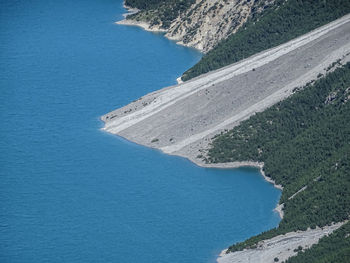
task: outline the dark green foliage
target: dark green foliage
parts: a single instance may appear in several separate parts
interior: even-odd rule
[[[284,186],[280,202],[285,204],[285,215],[278,228],[249,239],[230,248],[233,251],[252,246],[260,240],[296,230],[305,230],[310,227],[322,226],[347,219],[350,213],[350,70],[350,62],[344,66],[329,74],[283,101],[243,122],[232,130],[215,138],[209,151],[207,161],[216,163],[221,162],[254,160],[266,163],[264,167],[266,175]],[[304,186],[308,187],[297,195],[292,199],[288,199]]]
[[[140,0],[127,0],[125,2],[128,6],[135,7],[141,10],[139,13],[128,16],[128,17],[136,20],[145,21],[153,25],[157,25],[161,24],[164,29],[168,28],[173,20],[178,17],[179,13],[186,11],[196,0],[148,0],[144,1]]]
[[[165,0],[125,0],[125,4],[128,6],[140,9],[145,9],[154,8],[161,3],[163,3],[167,1]]]
[[[128,6],[135,8],[137,8],[141,10],[152,8],[156,8],[159,4],[167,2],[166,0],[125,0],[125,4]]]
[[[350,262],[350,223],[346,223],[346,224],[329,236],[321,239],[319,243],[313,246],[312,249],[309,249],[304,252],[299,252],[297,256],[293,257],[286,261],[286,263],[331,263]]]
[[[312,30],[336,19],[350,12],[350,0],[329,0],[325,1],[305,0],[277,0],[274,5],[267,9],[263,12],[254,16],[235,34],[222,41],[212,50],[203,57],[200,62],[183,74],[182,80],[188,80],[199,75],[233,63],[269,48],[277,46]]]

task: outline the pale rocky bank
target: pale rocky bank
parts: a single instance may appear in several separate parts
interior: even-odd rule
[[[157,18],[156,10],[149,10],[142,12],[135,17],[130,17],[116,23],[118,24],[139,26],[148,31],[160,32],[164,32],[166,37],[177,42],[178,44],[198,49],[203,52],[207,52],[213,48],[221,40],[226,38],[230,35],[235,33],[247,20],[253,14],[262,12],[268,6],[273,4],[274,0],[243,1],[239,0],[224,1],[220,0],[196,0],[190,7],[184,11],[180,11],[176,17],[169,26],[164,25],[161,20]],[[151,22],[150,17],[156,17]]]
[[[258,243],[256,248],[248,249],[226,254],[225,250],[222,252],[217,260],[218,263],[241,263],[276,262],[274,258],[278,258],[278,262],[282,262],[293,256],[297,255],[300,247],[304,250],[309,248],[318,242],[320,238],[330,235],[334,231],[343,225],[345,222],[330,225],[322,228],[310,229],[306,231],[291,232],[284,235],[280,235],[273,238],[261,241]]]

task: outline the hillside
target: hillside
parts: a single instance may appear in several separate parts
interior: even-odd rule
[[[132,7],[137,8],[141,11],[136,14],[128,16],[127,20],[137,21],[141,23],[146,22],[149,30],[157,31],[157,30],[166,32],[165,36],[176,41],[180,44],[198,49],[204,52],[208,52],[221,41],[234,33],[246,22],[248,18],[262,12],[272,4],[273,0],[242,1],[236,0],[230,1],[214,0],[152,0],[146,1],[130,0],[126,0],[125,5]]]
[[[215,138],[208,152],[207,162],[225,162],[249,160],[263,162],[265,175],[284,187],[280,202],[284,207],[284,217],[278,228],[265,233],[229,248],[233,252],[246,247],[251,247],[261,240],[293,231],[325,226],[335,222],[341,222],[348,219],[350,214],[350,172],[350,62],[312,84],[307,86],[289,98],[258,114],[243,122],[237,127]],[[299,262],[294,260],[290,262]]]
[[[279,45],[332,21],[350,12],[350,1],[346,0],[330,0],[324,1],[302,0],[276,0],[272,5],[263,12],[252,17],[234,34],[223,40],[203,57],[201,61],[183,74],[182,80],[186,81],[194,77],[230,64],[272,47]]]
[[[205,0],[149,0],[145,1],[133,0],[125,0],[126,5],[141,10],[136,14],[130,15],[122,24],[140,25],[149,30],[165,32],[165,36],[183,45],[196,48],[205,53],[201,61],[183,74],[182,80],[185,81],[202,74],[225,66],[262,51],[279,45],[336,19],[350,12],[350,2],[346,0],[313,1],[309,0],[289,0],[225,1],[217,0],[213,1]]]
[[[239,1],[230,9],[240,10],[237,26],[226,31],[220,31],[211,24],[213,11],[217,20],[227,25],[222,13],[233,1],[217,10],[216,1],[194,1],[148,1],[141,3],[135,0],[126,4],[142,9],[139,13],[131,16],[134,21],[146,21],[148,27],[154,30],[165,30],[167,38],[174,34],[172,25],[176,25],[179,43],[198,48],[206,52],[201,61],[182,75],[185,83],[148,94],[124,107],[111,112],[101,118],[105,123],[104,130],[145,146],[159,149],[166,153],[185,157],[202,166],[227,168],[248,165],[263,167],[264,174],[277,185],[284,186],[279,207],[283,219],[278,227],[230,247],[219,262],[231,262],[238,258],[244,262],[257,262],[246,258],[260,258],[263,249],[270,251],[267,258],[272,262],[280,259],[272,257],[271,251],[287,262],[350,262],[349,240],[350,190],[350,103],[350,2],[343,0],[311,1],[303,0]],[[198,26],[192,35],[189,30],[193,17]],[[209,41],[209,32],[214,32],[220,37]],[[314,232],[319,237],[313,238]]]

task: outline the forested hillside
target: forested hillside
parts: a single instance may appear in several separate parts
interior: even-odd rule
[[[204,73],[217,69],[235,62],[267,49],[277,46],[334,20],[350,12],[350,0],[329,0],[325,1],[303,0],[276,0],[273,4],[263,12],[257,13],[248,20],[237,32],[221,42],[204,56],[196,65],[183,74],[182,79],[185,81]]]
[[[350,62],[342,67],[298,91],[287,99],[262,112],[258,113],[231,130],[215,138],[208,152],[207,162],[215,163],[250,160],[264,162],[264,170],[266,175],[285,187],[279,203],[284,203],[284,217],[278,228],[267,232],[230,247],[230,251],[234,251],[251,246],[261,240],[296,230],[305,230],[309,227],[323,226],[348,219],[350,214]],[[301,189],[305,189],[292,198],[290,198]]]

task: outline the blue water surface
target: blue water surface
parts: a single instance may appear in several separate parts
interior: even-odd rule
[[[230,244],[277,226],[280,217],[273,212],[281,193],[264,181],[256,169],[219,170],[199,168],[185,159],[166,155],[102,132],[99,116],[124,105],[146,93],[174,84],[177,77],[200,59],[201,54],[194,50],[179,46],[158,34],[146,32],[139,28],[115,25],[125,11],[120,0],[1,0],[0,5],[0,115],[1,119],[0,132],[0,262],[214,262],[219,252]]]

